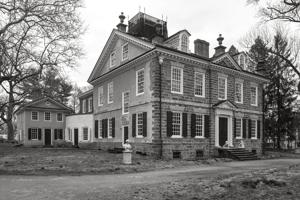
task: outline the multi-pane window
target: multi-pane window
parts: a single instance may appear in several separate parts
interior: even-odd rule
[[[136,86],[137,90],[136,93],[137,95],[145,93],[144,92],[144,69],[140,69],[142,70],[138,70],[136,73]]]
[[[32,111],[31,114],[31,119],[34,120],[38,120],[38,112],[34,111]]]
[[[242,54],[240,54],[239,59],[239,63],[241,68],[244,69],[245,69],[245,56]]]
[[[173,112],[172,117],[172,136],[181,136],[181,113],[175,112]]]
[[[102,136],[102,120],[99,120],[99,131],[98,138],[101,138]]]
[[[127,114],[129,111],[129,91],[125,92],[123,92],[123,93],[122,97],[123,96],[122,100],[123,104],[122,108],[123,114]]]
[[[257,87],[255,86],[251,86],[250,89],[250,104],[254,106],[257,106]]]
[[[113,124],[113,118],[110,118],[108,121],[108,128],[109,126],[108,133],[108,138],[112,138],[112,134]]]
[[[111,83],[108,83],[108,103],[112,103],[113,101],[113,82],[109,82]]]
[[[137,136],[143,136],[143,113],[138,113],[137,116],[137,124],[136,122],[137,126]]]
[[[240,118],[236,118],[236,138],[241,138],[242,136],[242,119]]]
[[[122,61],[126,60],[127,58],[128,60],[128,43],[127,43],[123,45],[122,48]]]
[[[63,120],[62,113],[57,113],[57,121],[62,122]]]
[[[239,82],[236,82],[235,85],[235,101],[238,103],[242,103],[243,101],[243,83]]]
[[[110,56],[110,67],[114,67],[116,64],[116,53],[117,52],[113,51]]]
[[[83,140],[88,140],[88,128],[86,127],[84,128],[83,129]]]
[[[50,121],[51,119],[51,113],[49,112],[45,112],[44,115],[44,120],[46,121]]]
[[[103,86],[99,86],[101,87],[98,87],[98,106],[102,106],[104,102],[104,93]]]
[[[32,128],[31,131],[31,140],[37,140],[38,138],[38,129],[36,128]]]
[[[257,121],[255,120],[251,120],[251,138],[255,138],[253,139],[257,138]]]
[[[181,50],[185,52],[187,52],[188,48],[188,39],[186,35],[182,35],[181,40]]]
[[[55,139],[61,139],[62,141],[63,137],[63,129],[54,129],[54,133]]]
[[[82,101],[82,113],[86,113],[86,99],[85,99],[83,100]]]
[[[182,94],[183,92],[183,69],[181,68],[176,67],[172,67],[171,72],[171,92],[176,93],[178,93]]]
[[[227,78],[223,77],[218,77],[218,99],[222,100],[226,100],[227,98]]]
[[[72,132],[71,128],[68,128],[68,138],[71,142],[72,140]]]
[[[195,121],[195,136],[198,137],[204,137],[204,116],[202,115],[196,115],[195,118],[196,116]]]
[[[88,111],[91,112],[92,112],[93,106],[93,99],[91,98],[88,99],[89,104]]]
[[[203,73],[196,72],[195,75],[194,79],[195,89],[195,96],[204,97],[205,95],[205,74]]]

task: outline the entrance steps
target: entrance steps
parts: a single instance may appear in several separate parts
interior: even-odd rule
[[[218,150],[221,156],[229,157],[233,159],[242,161],[251,160],[257,160],[259,159],[256,153],[255,152],[251,152],[243,148],[222,148]]]

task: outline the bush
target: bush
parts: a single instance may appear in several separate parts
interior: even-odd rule
[[[67,141],[63,140],[56,140],[54,141],[53,142],[53,147],[60,148],[71,148],[73,146],[72,142]]]

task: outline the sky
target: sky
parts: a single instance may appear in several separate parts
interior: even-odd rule
[[[110,34],[119,22],[119,16],[122,11],[126,17],[125,22],[127,24],[128,17],[131,18],[140,11],[145,12],[150,15],[159,18],[167,19],[169,36],[182,29],[186,29],[191,33],[190,42],[190,49],[193,53],[194,46],[193,41],[198,38],[210,42],[210,55],[213,55],[214,49],[218,44],[216,39],[220,33],[225,38],[222,44],[228,48],[232,45],[240,47],[239,42],[249,31],[255,29],[258,25],[260,20],[257,14],[257,7],[253,5],[247,5],[247,0],[216,0],[212,1],[206,0],[131,0],[109,0],[104,1],[96,0],[84,0],[84,7],[81,11],[81,15],[87,30],[82,37],[81,41],[85,56],[81,58],[76,69],[67,73],[71,80],[79,86],[88,86],[87,80]]]

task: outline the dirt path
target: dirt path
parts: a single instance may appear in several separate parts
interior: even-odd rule
[[[217,166],[209,166],[201,167],[197,166],[182,168],[131,174],[109,175],[96,175],[74,176],[0,176],[0,200],[9,200],[20,199],[24,200],[47,199],[55,200],[76,199],[132,199],[165,199],[163,196],[164,191],[157,192],[150,189],[162,185],[170,184],[175,181],[184,180],[195,177],[201,179],[207,177],[214,177],[226,174],[235,174],[243,172],[248,172],[262,169],[279,168],[300,164],[300,159],[278,159],[274,160],[251,161],[243,162],[234,162],[222,163]]]

